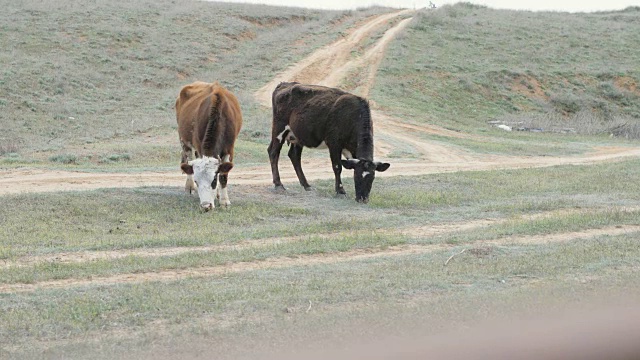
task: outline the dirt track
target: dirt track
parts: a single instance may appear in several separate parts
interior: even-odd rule
[[[417,133],[432,134],[451,137],[484,139],[480,137],[448,130],[434,125],[413,125],[392,117],[377,110],[374,102],[372,115],[376,129],[376,157],[384,160],[394,149],[393,144],[402,144],[413,148],[419,157],[409,159],[393,158],[391,170],[380,174],[380,176],[415,175],[460,171],[539,167],[570,164],[579,165],[640,156],[640,147],[606,147],[594,148],[592,152],[583,155],[562,157],[504,156],[480,154],[464,151],[453,146],[433,141],[424,141]],[[343,39],[318,50],[276,77],[254,94],[263,106],[270,106],[271,91],[281,81],[298,81],[338,87],[346,75],[352,70],[365,69],[367,77],[358,89],[366,96],[375,80],[375,73],[390,41],[409,24],[411,18],[403,19],[391,26],[377,42],[357,56],[352,55],[352,49],[362,45],[365,39],[382,26],[411,14],[410,9],[378,16],[364,24]],[[110,187],[167,186],[181,186],[185,178],[179,171],[126,173],[95,173],[37,169],[0,171],[0,194],[73,190],[85,190]],[[237,167],[232,176],[232,184],[271,185],[271,174],[269,164],[255,167]],[[305,171],[308,179],[332,178],[328,155],[326,159],[303,159]],[[296,182],[297,178],[290,166],[280,165],[283,182]]]
[[[385,248],[357,249],[349,251],[327,254],[300,255],[296,257],[277,257],[259,261],[243,262],[235,262],[217,266],[170,270],[155,272],[117,274],[105,277],[92,276],[88,279],[73,278],[28,284],[0,284],[0,294],[31,291],[39,289],[81,286],[92,284],[109,284],[136,283],[148,281],[169,281],[186,278],[218,275],[264,269],[273,269],[297,266],[310,266],[393,256],[403,256],[428,253],[455,248],[449,244],[429,244],[427,245],[410,245],[394,246]],[[587,239],[605,235],[613,236],[639,232],[640,226],[631,225],[627,226],[618,226],[552,235],[509,237],[500,239],[467,244],[467,248],[482,251],[482,247],[491,246],[521,245],[566,242],[579,239]],[[83,262],[108,258],[112,259],[131,255],[138,256],[169,256],[187,252],[223,250],[225,247],[237,249],[245,247],[255,247],[302,240],[299,238],[258,240],[256,244],[249,242],[232,246],[214,246],[195,248],[183,248],[101,252],[73,254],[58,254],[57,256],[65,259],[59,262]],[[432,233],[443,234],[465,228],[478,228],[487,225],[484,221],[469,225],[460,225]],[[27,265],[48,260],[31,257],[25,258]],[[20,266],[20,261],[9,266]],[[416,229],[406,229],[406,231],[416,231]]]

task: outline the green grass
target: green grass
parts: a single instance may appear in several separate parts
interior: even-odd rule
[[[584,166],[560,166],[532,169],[462,172],[417,176],[377,177],[368,206],[353,202],[353,179],[344,172],[344,184],[350,199],[335,199],[332,180],[313,181],[313,193],[288,183],[288,194],[275,194],[268,186],[230,185],[231,208],[200,213],[197,197],[186,195],[180,186],[10,195],[0,197],[0,283],[17,285],[67,279],[87,280],[110,276],[282,261],[308,256],[321,259],[379,251],[394,246],[431,247],[432,252],[247,271],[209,276],[123,284],[96,284],[0,294],[0,358],[125,358],[175,354],[238,359],[252,351],[331,347],[358,334],[407,334],[415,326],[426,324],[431,333],[474,324],[477,320],[531,312],[545,312],[555,304],[571,307],[596,294],[636,294],[639,283],[639,233],[629,228],[640,224],[640,160],[635,159]],[[252,93],[279,72],[321,46],[334,41],[366,17],[391,10],[375,8],[353,11],[324,11],[204,2],[74,0],[63,3],[29,1],[5,2],[0,17],[0,47],[13,50],[0,54],[0,121],[5,135],[0,134],[0,168],[34,167],[96,171],[178,170],[179,148],[172,104],[181,85],[196,80],[219,80],[240,98],[245,121],[234,160],[238,167],[265,164],[271,114],[254,101]],[[530,155],[570,155],[584,152],[596,145],[636,145],[630,133],[639,116],[637,63],[639,36],[637,8],[611,13],[576,14],[497,11],[464,3],[418,13],[407,31],[391,44],[370,97],[390,114],[415,123],[427,122],[485,137],[471,140],[428,136],[424,140],[446,142],[476,153]],[[212,246],[211,250],[66,263],[54,260],[61,253],[191,247]],[[509,237],[552,235],[613,227],[629,227],[626,235],[602,235],[549,244],[509,244]],[[511,124],[580,127],[589,120],[594,130],[565,134],[497,131],[486,123],[496,119]],[[436,233],[420,230],[491,219],[495,222],[485,227]],[[400,143],[393,156],[412,158],[418,154]],[[264,239],[295,237],[294,241],[257,245]],[[486,245],[485,240],[502,240],[504,245]],[[23,262],[43,255],[50,261]],[[348,84],[357,88],[357,70]],[[307,156],[326,156],[326,152],[308,152]],[[615,127],[626,122],[630,126],[617,132]]]
[[[540,114],[560,114],[559,119],[584,112],[594,113],[600,121],[614,123],[621,117],[636,125],[640,120],[640,94],[632,84],[640,83],[640,74],[633,59],[640,57],[639,48],[628,45],[640,41],[639,12],[634,8],[611,13],[577,14],[496,10],[463,3],[422,12],[416,15],[406,32],[391,44],[371,94],[378,104],[392,112],[415,121],[434,123],[450,128],[477,133],[488,127],[487,121],[498,119],[509,124],[516,115],[520,120]],[[579,122],[572,125],[579,129]]]
[[[175,131],[175,117],[173,106],[180,87],[195,80],[218,81],[235,93],[241,101],[245,120],[241,136],[246,139],[266,138],[269,133],[270,115],[253,100],[252,93],[278,73],[319,47],[338,38],[357,22],[369,16],[391,10],[382,8],[371,8],[358,11],[328,11],[195,1],[182,2],[137,0],[132,2],[115,0],[97,3],[84,0],[76,0],[62,4],[33,1],[4,2],[0,22],[4,36],[0,40],[0,47],[13,50],[0,54],[0,62],[7,65],[0,72],[0,120],[3,130],[12,134],[12,151],[27,154],[34,150],[59,150],[71,145],[104,141],[160,128],[166,133]]]
[[[17,294],[3,297],[1,315],[3,345],[22,346],[27,349],[35,344],[24,341],[66,341],[90,334],[101,337],[106,343],[120,341],[118,333],[135,331],[139,337],[135,348],[143,351],[151,346],[140,339],[161,341],[167,328],[182,329],[175,342],[195,340],[200,336],[229,339],[233,336],[271,337],[258,334],[266,329],[275,330],[284,323],[291,327],[311,326],[311,319],[323,329],[339,308],[347,318],[374,321],[376,314],[392,301],[397,306],[412,300],[412,306],[398,311],[401,317],[411,313],[438,318],[436,311],[453,312],[446,302],[458,305],[464,304],[449,320],[464,321],[460,313],[469,313],[471,299],[489,299],[498,296],[516,299],[524,295],[535,297],[534,290],[539,293],[559,285],[581,287],[566,276],[612,279],[611,267],[626,268],[639,266],[640,250],[635,237],[619,236],[553,245],[540,245],[494,251],[488,256],[462,255],[443,268],[442,263],[449,255],[445,252],[361,261],[339,264],[288,268],[282,271],[260,271],[164,283],[147,283],[113,286],[41,291],[34,294]],[[307,317],[303,311],[311,301],[313,313]],[[532,288],[530,278],[546,281]],[[334,324],[347,326],[345,322],[335,319]],[[431,305],[420,310],[419,304]],[[334,331],[344,331],[339,325]]]
[[[370,202],[370,207],[404,210],[455,206],[460,207],[471,206],[482,212],[496,212],[504,214],[549,210],[556,207],[583,207],[588,208],[596,204],[605,204],[623,206],[634,203],[639,199],[640,185],[630,179],[640,175],[637,160],[589,166],[557,166],[546,168],[518,170],[481,171],[413,177],[395,177],[391,179],[376,179]],[[350,186],[345,183],[346,190]]]
[[[92,263],[90,269],[81,269],[87,264],[41,264],[44,268],[20,268],[0,270],[5,281],[13,282],[105,274],[218,265],[230,262],[257,260],[272,257],[345,251],[360,248],[374,248],[407,243],[407,237],[380,234],[373,236],[375,232],[441,223],[476,220],[488,217],[510,220],[481,230],[454,233],[439,239],[411,235],[413,243],[455,243],[515,235],[535,235],[639,223],[639,211],[622,209],[638,205],[640,191],[632,180],[638,176],[638,160],[589,166],[564,166],[539,169],[443,174],[405,178],[377,178],[369,206],[364,207],[350,200],[334,199],[331,181],[318,181],[316,192],[308,194],[294,188],[288,196],[274,194],[262,188],[235,186],[230,192],[235,200],[233,207],[204,214],[199,212],[196,197],[184,194],[181,188],[112,189],[73,193],[16,195],[3,197],[5,205],[0,212],[0,254],[6,261],[27,255],[54,255],[58,252],[214,245],[231,245],[245,240],[294,236],[303,237],[302,241],[239,251],[224,249],[197,254],[183,254],[158,258],[130,258]],[[572,213],[533,220],[516,219],[520,216],[563,209],[573,209]],[[343,233],[338,238],[321,240],[314,234]],[[344,186],[350,190],[349,180]]]

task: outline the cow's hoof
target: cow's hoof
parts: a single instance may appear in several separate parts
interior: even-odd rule
[[[336,193],[335,197],[341,199],[346,199],[347,197],[346,193]]]
[[[286,188],[282,185],[277,185],[274,187],[274,191],[277,193],[284,193],[286,192]]]
[[[228,200],[226,201],[219,202],[221,203],[219,204],[223,207],[229,207],[231,206],[231,202]]]
[[[305,186],[307,187],[304,187],[305,191],[312,191],[314,190],[313,187],[309,186]]]

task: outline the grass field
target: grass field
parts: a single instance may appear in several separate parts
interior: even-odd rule
[[[252,359],[270,354],[349,348],[357,341],[463,331],[485,320],[506,319],[513,323],[524,317],[589,307],[593,298],[611,304],[640,298],[640,159],[631,157],[596,163],[507,170],[461,171],[428,175],[377,177],[367,206],[336,197],[329,167],[325,180],[314,180],[311,193],[290,182],[286,195],[274,192],[271,186],[230,183],[231,207],[200,213],[196,195],[185,195],[182,185],[0,195],[0,358],[193,358]],[[176,169],[179,157],[172,105],[180,85],[196,80],[219,80],[239,95],[246,121],[236,149],[237,173],[265,163],[271,113],[253,98],[253,93],[283,69],[338,38],[372,16],[393,10],[381,8],[339,12],[202,2],[136,1],[0,2],[1,37],[0,68],[0,169],[73,170],[134,173]],[[409,28],[390,44],[370,94],[378,109],[409,124],[433,124],[468,135],[458,137],[414,132],[415,140],[465,149],[474,154],[509,154],[523,157],[576,156],[599,146],[635,147],[640,108],[637,67],[640,13],[636,7],[613,13],[580,14],[511,12],[461,4],[415,13]],[[418,148],[394,143],[391,159],[418,162]],[[373,32],[352,55],[357,57],[399,19]],[[489,120],[520,127],[545,128],[543,132],[495,130]],[[344,188],[353,195],[353,179],[344,171]],[[305,157],[326,157],[326,153],[307,151]]]
[[[543,128],[550,131],[568,128],[585,134],[610,133],[622,126],[635,138],[640,117],[640,73],[635,59],[640,57],[639,48],[631,45],[640,41],[640,10],[636,7],[609,13],[577,14],[496,10],[469,4],[459,4],[421,13],[415,19],[406,34],[392,44],[379,72],[373,96],[379,104],[416,121],[437,122],[451,128],[472,132],[485,128],[487,121],[498,120],[515,127]],[[542,119],[555,119],[551,123]]]
[[[338,38],[358,21],[390,9],[374,8],[358,11],[322,11],[210,2],[122,1],[95,2],[80,0],[62,3],[31,1],[3,1],[0,22],[4,35],[0,41],[0,47],[12,50],[0,52],[0,62],[5,65],[0,76],[0,121],[2,128],[0,155],[16,154],[25,160],[33,159],[35,151],[65,154],[66,147],[89,146],[120,138],[143,138],[149,133],[174,134],[176,127],[173,106],[180,87],[195,80],[219,81],[239,96],[244,114],[243,139],[267,139],[270,114],[256,104],[250,94],[278,73],[316,48]],[[178,150],[177,140],[171,138],[163,152]],[[94,157],[113,155],[98,149]],[[180,155],[162,157],[166,163]],[[144,145],[135,145],[150,153]]]
[[[419,311],[426,318],[442,319],[440,309],[450,302],[465,305],[464,317],[452,319],[464,323],[466,316],[477,317],[470,308],[472,300],[482,298],[492,310],[496,301],[513,310],[523,307],[508,300],[534,296],[539,289],[557,292],[555,301],[575,301],[572,292],[597,293],[600,281],[636,281],[640,255],[637,244],[640,231],[640,192],[636,180],[640,163],[636,160],[605,165],[556,167],[549,169],[445,174],[420,177],[380,179],[369,207],[363,207],[351,201],[333,199],[331,181],[320,182],[316,192],[293,191],[289,196],[270,194],[266,189],[247,186],[233,187],[237,200],[233,208],[193,217],[198,205],[178,188],[113,189],[87,192],[9,196],[3,198],[0,252],[4,264],[0,269],[3,287],[0,336],[5,355],[36,355],[47,349],[54,354],[88,350],[94,346],[114,347],[123,352],[146,348],[158,342],[174,346],[182,341],[227,341],[236,335],[264,337],[263,330],[282,332],[300,326],[310,333],[312,324],[340,317],[375,320],[368,315],[389,311],[390,304],[429,304],[434,308]],[[464,249],[468,250],[443,267],[448,257]],[[176,332],[177,339],[167,341],[166,334]],[[135,340],[121,338],[123,334],[135,334]],[[312,303],[312,316],[303,311]]]

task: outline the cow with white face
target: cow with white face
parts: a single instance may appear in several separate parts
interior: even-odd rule
[[[229,206],[230,202],[227,193],[227,182],[229,172],[233,167],[234,144],[238,136],[242,123],[242,117],[238,100],[233,94],[216,83],[195,82],[182,88],[175,105],[180,141],[182,148],[182,157],[180,166],[183,172],[187,174],[186,191],[190,193],[197,188],[202,209],[207,212],[215,207],[214,200],[218,198],[221,206]]]
[[[194,183],[197,190],[201,206],[204,211],[208,211],[215,208],[214,201],[214,192],[221,205],[228,206],[231,204],[228,197],[226,180],[229,172],[233,167],[232,162],[222,162],[218,159],[206,156],[181,164],[181,168],[189,177]]]

